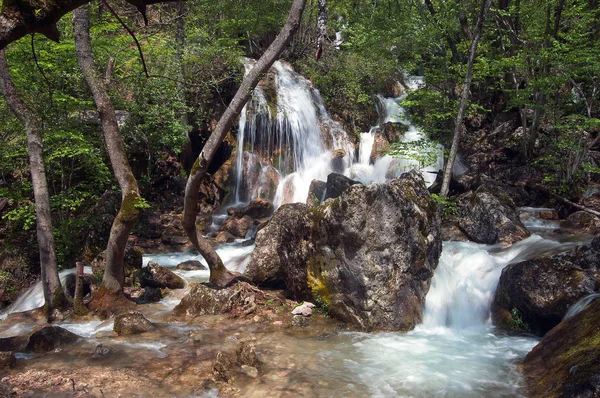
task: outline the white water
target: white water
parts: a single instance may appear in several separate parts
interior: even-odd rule
[[[44,306],[45,300],[43,293],[43,289],[41,281],[39,281],[22,295],[9,307],[0,313],[0,320],[5,319],[9,314],[28,311]],[[75,273],[75,268],[64,270],[59,273],[59,278],[63,286],[67,277],[67,276]],[[90,275],[92,274],[91,267],[84,267],[84,273]]]
[[[405,95],[398,98],[377,97],[379,117],[378,125],[373,127],[369,132],[361,134],[357,160],[354,146],[340,124],[332,120],[326,110],[319,93],[308,80],[294,72],[288,64],[276,61],[270,73],[270,82],[260,84],[255,90],[252,98],[245,106],[240,117],[238,133],[238,147],[235,164],[235,203],[247,202],[259,196],[273,201],[276,208],[285,203],[306,201],[311,183],[314,179],[324,181],[331,172],[336,171],[363,183],[386,182],[414,168],[420,170],[428,187],[435,181],[437,172],[443,167],[443,148],[428,141],[424,135],[405,119],[405,111],[400,105]],[[370,159],[376,134],[381,124],[390,122],[408,124],[408,131],[400,140],[404,142],[424,142],[428,150],[436,153],[437,160],[431,165],[421,164],[410,155],[404,159],[384,155],[370,165]],[[417,89],[423,85],[422,77],[406,77],[406,89]],[[334,165],[331,151],[340,149],[345,152],[341,167]],[[273,196],[268,186],[273,183],[273,167],[276,171],[277,188]],[[253,60],[245,60],[246,72],[255,64]]]
[[[567,319],[576,315],[583,310],[596,299],[600,298],[600,293],[593,293],[581,299],[570,307],[563,319],[563,320]]]
[[[324,370],[323,379],[334,378],[341,384],[347,383],[348,390],[357,385],[366,387],[371,397],[506,397],[520,396],[523,383],[516,364],[539,342],[537,338],[522,336],[510,336],[495,330],[490,321],[490,306],[502,269],[508,264],[548,253],[562,250],[569,245],[534,235],[508,248],[460,242],[446,242],[426,300],[423,323],[408,333],[383,333],[377,334],[347,333],[331,341],[333,347],[320,353],[319,358],[329,364]]]

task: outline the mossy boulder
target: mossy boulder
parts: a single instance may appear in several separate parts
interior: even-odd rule
[[[580,313],[562,322],[549,332],[545,336],[540,342],[525,358],[523,366],[529,397],[600,397],[600,322],[600,301],[596,300]]]
[[[519,219],[519,213],[512,196],[500,186],[486,183],[481,185],[474,191],[460,195],[456,200],[459,216],[458,220],[460,229],[473,241],[478,243],[493,244],[497,243],[512,244],[528,237],[530,233]]]
[[[155,329],[155,326],[139,312],[135,311],[130,311],[123,314],[118,315],[115,319],[113,330],[119,335],[126,335],[139,334],[147,332]]]
[[[422,320],[422,309],[434,270],[437,266],[441,250],[440,222],[435,203],[431,199],[421,176],[415,172],[405,174],[387,184],[351,185],[338,198],[325,201],[321,206],[311,208],[302,204],[283,205],[257,236],[256,248],[247,267],[246,276],[256,283],[266,286],[280,285],[285,287],[294,299],[315,302],[328,309],[330,316],[364,330],[409,330]]]
[[[231,287],[220,289],[215,289],[204,284],[194,284],[189,292],[174,309],[174,314],[180,316],[191,318],[203,315],[215,315],[228,312],[229,308],[229,300],[235,293],[235,288]]]
[[[184,288],[185,284],[183,279],[168,269],[154,262],[149,262],[147,267],[143,269],[140,278],[140,283],[142,287],[178,289]]]
[[[584,246],[573,249],[567,252],[520,262],[506,267],[501,275],[492,306],[492,318],[496,325],[505,329],[532,332],[539,335],[543,335],[558,324],[565,315],[570,307],[583,297],[600,290],[600,237],[596,237],[590,246]]]

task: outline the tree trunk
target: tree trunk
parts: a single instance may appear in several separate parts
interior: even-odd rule
[[[49,195],[43,157],[43,146],[41,137],[39,120],[21,100],[12,81],[4,50],[0,50],[0,86],[4,94],[7,103],[13,113],[22,122],[27,137],[29,162],[33,187],[36,211],[37,239],[39,248],[42,284],[46,306],[44,307],[46,319],[50,322],[53,310],[63,305],[64,301],[64,293],[59,279],[51,219]]]
[[[83,75],[93,95],[100,117],[106,146],[114,174],[122,191],[122,201],[120,209],[112,224],[107,248],[106,261],[102,284],[106,291],[112,294],[121,294],[124,281],[124,254],[129,234],[140,212],[138,206],[141,202],[137,182],[131,170],[125,151],[124,141],[118,126],[114,107],[107,93],[107,88],[110,72],[110,61],[105,80],[101,78],[97,72],[92,53],[91,42],[89,31],[90,26],[88,13],[84,6],[73,11],[73,18],[74,36],[78,61]]]
[[[448,196],[450,182],[454,163],[457,153],[464,116],[469,97],[470,88],[472,80],[474,61],[477,47],[486,18],[492,2],[492,0],[483,0],[480,11],[473,34],[473,40],[470,47],[466,75],[462,93],[461,101],[455,127],[454,135],[452,144],[444,172],[442,186],[440,194],[443,196]]]
[[[315,60],[318,62],[321,57],[323,53],[324,44],[327,37],[327,0],[318,0],[318,6],[317,27],[318,33],[317,46],[317,50],[315,56]]]
[[[306,0],[294,0],[289,13],[286,23],[274,41],[256,63],[254,67],[246,76],[231,102],[220,119],[191,170],[186,186],[184,207],[183,224],[184,229],[193,246],[198,250],[208,263],[210,270],[210,282],[216,285],[223,286],[231,282],[237,276],[226,269],[222,261],[207,240],[197,231],[196,224],[197,206],[200,183],[216,151],[230,129],[235,119],[251,96],[252,92],[263,74],[270,68],[287,45],[300,24],[302,15],[306,4]]]

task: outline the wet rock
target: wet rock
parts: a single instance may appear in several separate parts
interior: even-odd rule
[[[260,230],[256,237],[256,242],[257,246],[245,271],[245,276],[255,283],[263,286],[272,287],[280,287],[284,285],[284,275],[283,270],[286,258],[282,258],[278,248],[286,239],[294,233],[293,230],[296,226],[301,226],[305,224],[303,213],[308,209],[307,205],[299,203],[284,204],[280,207],[271,220],[264,228]]]
[[[156,288],[148,287],[148,286],[143,289],[144,290],[137,302],[139,304],[155,303],[160,301],[162,298],[162,293],[160,288]]]
[[[140,278],[140,283],[142,287],[164,288],[175,289],[182,289],[185,285],[184,280],[166,268],[154,262],[149,262],[147,267],[143,269]]]
[[[13,352],[0,352],[0,372],[9,369],[13,368],[16,363],[16,359]]]
[[[132,311],[119,315],[115,318],[113,331],[119,335],[128,335],[139,334],[147,332],[154,329],[156,327],[152,323],[143,316],[140,312],[135,311]]]
[[[386,154],[390,149],[390,143],[384,135],[379,132],[375,133],[373,145],[370,157],[370,162],[373,163],[379,158]]]
[[[390,143],[394,143],[401,139],[408,130],[409,126],[403,123],[399,123],[394,121],[395,122],[387,122],[382,125],[380,129],[380,132],[385,139]]]
[[[103,346],[102,344],[98,344],[92,356],[93,359],[103,358],[107,356],[111,353],[112,350],[108,347]]]
[[[549,210],[542,210],[539,212],[539,216],[541,219],[548,220],[559,220],[560,218],[557,211],[555,210],[551,210],[547,209]]]
[[[173,312],[177,315],[183,315],[192,318],[202,315],[214,315],[224,313],[228,310],[229,299],[234,293],[233,287],[221,289],[214,289],[203,284],[194,284],[188,293],[175,308]]]
[[[312,180],[311,184],[309,188],[309,192],[308,196],[306,200],[306,204],[310,207],[319,205],[324,198],[327,186],[326,182],[318,180]]]
[[[492,307],[492,314],[494,322],[499,326],[511,330],[523,330],[542,335],[559,323],[570,307],[581,298],[598,290],[600,286],[600,238],[596,238],[589,247],[581,247],[559,254],[525,261],[507,266],[503,271],[497,288]]]
[[[256,198],[246,205],[239,207],[232,207],[228,208],[227,213],[231,216],[235,218],[241,218],[247,216],[251,218],[256,219],[268,217],[272,215],[274,210],[274,206],[272,202],[262,198]]]
[[[562,226],[561,231],[576,234],[590,234],[594,235],[600,232],[600,218],[587,212],[583,211],[578,211],[568,216]]]
[[[442,240],[445,241],[458,241],[462,242],[469,241],[469,239],[460,229],[457,222],[449,221],[444,221],[441,226]]]
[[[205,270],[207,269],[207,267],[197,260],[188,260],[177,265],[177,269],[186,271]]]
[[[341,149],[331,150],[331,157],[332,155],[331,163],[331,167],[334,172],[339,173],[343,173],[345,168],[344,158],[345,158],[347,154],[345,150]]]
[[[332,173],[327,176],[326,190],[326,194],[325,199],[334,198],[338,197],[352,185],[361,184],[357,181],[352,180],[342,174]]]
[[[596,300],[580,313],[564,321],[547,333],[537,346],[525,357],[523,368],[529,396],[536,397],[600,397],[600,331],[600,326],[598,322],[600,318],[600,301]]]
[[[459,228],[472,240],[479,243],[491,244],[498,243],[511,244],[528,237],[530,233],[521,222],[519,218],[519,213],[512,198],[500,187],[489,184],[483,184],[473,192],[469,192],[459,196],[456,201],[459,214]]]
[[[240,343],[235,351],[222,351],[218,352],[213,366],[213,374],[216,380],[220,381],[229,382],[235,378],[236,373],[255,374],[255,376],[249,376],[253,378],[257,377],[261,364],[254,347],[243,342]]]
[[[320,302],[329,308],[329,315],[362,329],[409,330],[422,319],[422,305],[441,252],[440,223],[435,204],[426,189],[422,177],[415,172],[407,173],[387,184],[355,185],[347,189],[339,198],[326,201],[323,205],[313,208],[300,204],[283,205],[275,214],[267,226],[259,232],[256,238],[256,248],[247,267],[246,276],[259,285],[284,285],[294,299]],[[402,311],[390,311],[389,308],[402,308]]]
[[[255,223],[253,219],[246,215],[241,218],[232,217],[228,219],[221,225],[220,230],[222,232],[227,232],[236,237],[241,238],[245,238],[248,232],[253,228]]]
[[[236,239],[237,238],[230,233],[226,231],[221,231],[219,232],[218,232],[214,239],[216,243],[230,243],[235,241]]]
[[[29,335],[27,345],[25,348],[26,351],[37,352],[37,353],[53,351],[55,349],[60,346],[71,344],[78,340],[81,337],[77,335],[57,326],[46,325],[36,329],[33,333]]]
[[[292,327],[297,328],[306,328],[310,327],[310,319],[306,317],[300,315],[296,315],[292,317],[291,325]]]

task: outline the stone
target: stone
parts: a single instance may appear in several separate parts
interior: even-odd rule
[[[436,206],[426,189],[422,178],[417,172],[409,172],[387,184],[353,185],[337,198],[325,201],[321,206],[311,208],[302,204],[282,205],[267,225],[256,236],[256,247],[247,266],[245,276],[261,286],[285,286],[291,297],[298,301],[310,300],[327,306],[330,316],[364,330],[409,330],[422,320],[422,309],[433,272],[437,265],[441,251],[440,221]],[[401,308],[401,311],[390,311],[389,308]]]
[[[237,238],[230,233],[226,231],[221,231],[219,232],[218,232],[214,239],[216,243],[230,243],[235,241],[236,239]]]
[[[312,308],[314,308],[314,304],[307,302],[303,303],[303,304],[296,307],[292,310],[292,315],[312,316]]]
[[[600,300],[596,300],[580,313],[562,322],[546,334],[543,338],[524,359],[523,368],[528,394],[532,397],[600,397],[600,331]]]
[[[229,382],[233,380],[237,372],[243,373],[253,378],[258,377],[258,372],[261,366],[261,363],[253,346],[247,344],[243,342],[238,345],[235,351],[218,351],[213,367],[213,374],[216,380],[219,381]]]
[[[160,288],[156,288],[148,287],[148,286],[143,289],[144,290],[137,302],[139,304],[154,303],[159,302],[162,298],[162,293]]]
[[[198,260],[188,260],[177,265],[177,269],[186,271],[205,270],[208,268]]]
[[[380,132],[385,139],[390,143],[396,142],[401,139],[408,130],[409,126],[403,123],[393,122],[386,122],[380,127]]]
[[[442,240],[445,241],[457,241],[464,242],[469,241],[469,238],[459,229],[458,222],[450,221],[444,221],[441,226]]]
[[[334,198],[338,197],[346,190],[351,186],[357,184],[361,184],[357,181],[351,180],[351,179],[341,174],[336,173],[332,173],[327,176],[326,190],[326,194],[325,199]]]
[[[154,323],[152,323],[143,316],[142,313],[135,311],[130,311],[115,317],[113,331],[119,335],[128,335],[139,334],[147,332],[155,329]]]
[[[175,289],[184,289],[185,283],[183,279],[166,268],[154,262],[149,262],[147,267],[143,269],[140,278],[140,283],[142,287],[164,288]]]
[[[220,229],[221,233],[223,231],[227,232],[236,237],[241,238],[245,238],[247,234],[254,226],[254,220],[250,217],[246,215],[240,218],[230,217],[221,225]]]
[[[265,199],[259,197],[253,200],[246,205],[238,207],[232,207],[228,208],[227,212],[231,217],[238,218],[242,218],[247,216],[253,219],[258,219],[262,218],[269,217],[273,214],[274,208],[273,203]]]
[[[343,173],[345,168],[345,164],[344,159],[345,158],[347,154],[345,150],[341,149],[336,149],[331,151],[331,168],[334,172],[339,173]]]
[[[597,291],[600,284],[600,237],[596,237],[590,246],[582,246],[563,253],[529,260],[509,265],[502,272],[492,305],[492,318],[497,326],[510,330],[521,330],[543,335],[558,324],[563,318],[570,307],[583,297]]]
[[[0,352],[0,372],[14,367],[16,363],[16,359],[14,353],[9,351],[7,352]]]
[[[112,351],[109,347],[106,347],[101,344],[98,344],[92,356],[93,359],[103,358],[109,355]]]
[[[490,184],[483,184],[474,191],[460,195],[456,201],[459,215],[458,224],[461,230],[473,241],[478,243],[493,244],[497,243],[512,244],[528,237],[530,233],[519,219],[519,213],[511,196],[497,186]]]
[[[312,180],[309,188],[309,192],[308,196],[306,200],[306,204],[310,207],[316,206],[321,204],[321,203],[325,198],[325,194],[327,186],[326,182],[318,180]]]
[[[578,211],[568,216],[564,222],[562,226],[561,231],[566,232],[577,234],[589,234],[594,235],[600,232],[600,218],[594,215],[584,211]]]
[[[379,132],[375,133],[373,145],[370,157],[370,163],[374,164],[377,159],[385,155],[390,149],[390,143],[384,135]]]
[[[192,318],[203,315],[215,315],[227,312],[229,299],[233,295],[235,291],[232,287],[221,289],[214,289],[203,284],[194,284],[190,291],[173,310],[175,315],[183,315],[187,317]]]
[[[559,220],[560,218],[557,211],[555,210],[542,210],[539,212],[539,216],[541,219],[548,220]]]
[[[76,341],[81,337],[65,329],[55,326],[47,325],[35,329],[34,332],[29,335],[27,345],[24,350],[39,353],[52,351],[58,347],[74,343]]]

